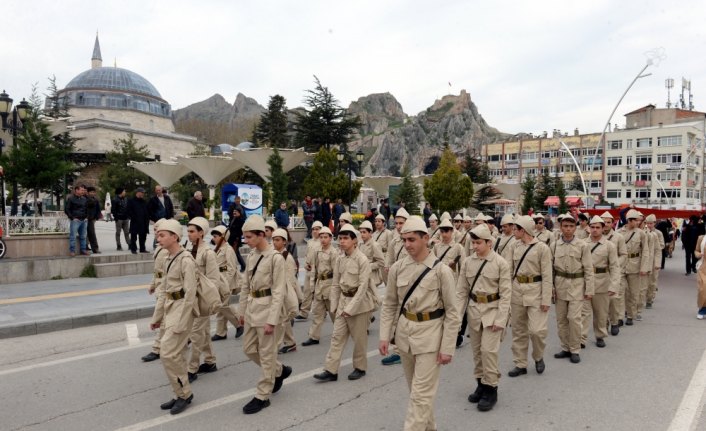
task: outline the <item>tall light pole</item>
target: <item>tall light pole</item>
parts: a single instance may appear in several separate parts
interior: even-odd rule
[[[336,156],[338,161],[339,169],[342,167],[345,160],[348,173],[349,184],[348,201],[349,209],[352,213],[351,207],[352,203],[352,174],[356,168],[356,164],[353,160],[353,154],[348,151],[347,144],[344,144],[339,150]],[[364,159],[364,154],[360,148],[355,154],[355,159],[357,163],[358,173],[362,168],[362,163]]]
[[[2,120],[2,131],[10,130],[13,140],[13,149],[17,149],[17,138],[18,133],[23,131],[22,123],[31,112],[31,107],[29,103],[23,99],[16,107],[12,107],[13,100],[4,90],[0,95],[0,116]],[[17,215],[19,203],[18,196],[18,185],[16,179],[13,179],[12,190],[13,197],[11,213],[12,216]],[[4,179],[3,181],[2,211],[5,215]],[[8,115],[12,114],[11,122],[8,122]],[[2,150],[0,149],[0,155]]]
[[[567,145],[562,141],[560,141],[560,143],[571,158],[573,161],[578,171],[578,173],[581,179],[585,195],[590,196],[587,191],[586,182],[583,175],[581,168],[573,154]]]

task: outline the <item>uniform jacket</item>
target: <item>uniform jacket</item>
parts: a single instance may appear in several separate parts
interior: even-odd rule
[[[305,265],[311,268],[311,271],[313,271],[313,266],[314,262],[313,259],[317,249],[320,248],[320,242],[317,238],[313,238],[307,241],[307,248],[305,258]],[[308,270],[307,272],[307,277],[311,278]]]
[[[216,262],[222,282],[226,287],[226,290],[233,292],[238,288],[237,283],[237,268],[235,251],[233,249],[228,243],[224,241],[216,253]],[[229,304],[223,304],[227,306]]]
[[[550,306],[551,302],[553,285],[552,275],[552,255],[549,247],[534,238],[528,245],[521,241],[517,241],[512,250],[512,260],[511,264],[513,277],[512,282],[512,303],[525,306]],[[543,280],[530,283],[519,283],[515,276],[541,276]],[[527,254],[522,264],[518,267],[521,257],[531,244],[535,244]]]
[[[462,264],[457,284],[458,303],[462,313],[466,312],[465,308],[467,303],[470,328],[477,330],[481,327],[489,327],[494,325],[502,328],[506,327],[509,316],[511,300],[511,272],[510,265],[497,253],[491,250],[485,258],[480,258],[475,254],[465,259]],[[481,295],[500,294],[500,299],[488,303],[476,302],[471,299],[471,286],[475,295]],[[479,271],[484,261],[487,261],[480,273]]]
[[[597,242],[593,242],[590,237],[586,241],[591,251],[591,257],[594,270],[600,268],[608,269],[606,273],[595,273],[594,278],[594,292],[597,294],[611,292],[618,293],[620,287],[622,271],[616,247],[612,242],[603,237]]]
[[[382,271],[384,270],[385,262],[384,255],[379,244],[372,239],[371,239],[366,242],[362,242],[358,248],[366,257],[370,263],[371,273],[371,280],[375,288],[382,283]]]
[[[450,267],[454,273],[455,278],[458,276],[461,265],[466,255],[461,245],[453,241],[449,242],[451,243],[446,244],[442,242],[436,244],[433,249],[433,252],[437,258],[441,260],[442,263]]]
[[[619,266],[621,273],[624,274],[627,260],[627,247],[625,243],[625,239],[622,234],[621,234],[612,230],[607,234],[602,237],[605,238],[611,242],[615,245],[618,256]]]
[[[493,246],[493,251],[501,255],[507,262],[511,267],[512,257],[512,251],[514,246],[516,242],[514,235],[510,235],[506,236],[503,234],[494,241]]]
[[[656,229],[648,232],[654,239],[653,242],[653,261],[654,263],[651,269],[653,272],[655,268],[661,268],[662,255],[662,251],[665,246],[663,235],[661,232]]]
[[[160,246],[158,246],[153,255],[154,261],[154,270],[153,277],[150,283],[150,290],[154,292],[156,299],[156,303],[151,322],[152,324],[156,324],[162,322],[164,315],[165,294],[164,293],[165,287],[164,283],[165,277],[164,270],[165,268],[164,263],[168,256],[168,251]]]
[[[286,271],[285,262],[281,254],[278,253],[269,245],[265,250],[261,251],[254,249],[248,255],[246,270],[240,295],[240,314],[245,317],[246,324],[252,327],[263,327],[266,323],[276,327],[285,320],[286,316],[284,300],[286,293]],[[255,298],[249,292],[260,290],[270,289],[271,295]],[[260,261],[255,272],[255,265]]]
[[[376,231],[372,233],[373,239],[379,244],[384,256],[387,252],[393,235],[392,232],[385,228],[381,231]]]
[[[536,235],[536,237],[539,241],[544,243],[551,248],[552,248],[552,244],[555,240],[554,236],[548,231],[546,229]]]
[[[652,262],[649,259],[649,246],[647,237],[644,231],[638,228],[629,231],[626,227],[620,229],[620,232],[625,239],[628,256],[626,260],[625,273],[628,274],[635,274],[641,272],[649,273]],[[630,258],[629,254],[638,254],[638,256]]]
[[[386,260],[386,267],[390,268],[393,264],[404,257],[409,255],[405,249],[403,242],[399,233],[395,230],[392,234],[387,251]]]
[[[583,300],[585,295],[594,295],[594,271],[589,244],[575,236],[572,240],[568,242],[564,241],[563,237],[554,243],[553,250],[554,286],[558,300],[571,301]],[[557,271],[573,274],[583,273],[583,277],[577,278],[567,278],[558,274]]]
[[[453,355],[455,351],[455,343],[461,321],[453,273],[448,266],[441,264],[434,265],[436,258],[430,253],[422,263],[418,263],[408,256],[395,263],[390,270],[381,314],[380,337],[381,341],[388,341],[394,336],[396,345],[403,351],[411,351],[413,355],[438,352],[448,355]],[[413,313],[432,312],[442,307],[445,311],[441,318],[420,322],[410,321],[404,315],[400,316],[400,308],[407,291],[426,268],[432,268],[419,284],[405,305],[406,311]]]
[[[196,297],[197,288],[196,271],[196,263],[188,251],[181,249],[175,257],[169,256],[164,260],[164,272],[165,276],[164,287],[165,298],[164,305],[164,320],[162,324],[166,330],[170,329],[175,333],[179,334],[192,329],[190,314],[197,318],[199,314]],[[184,293],[184,298],[180,299],[173,299],[171,293],[179,292],[183,289]]]
[[[372,311],[377,307],[377,299],[371,279],[371,268],[368,259],[359,249],[355,248],[350,256],[344,255],[337,260],[334,269],[334,275],[331,290],[331,310],[335,310],[337,317],[344,312],[351,316]],[[341,293],[354,294],[352,297],[345,296]]]
[[[331,245],[329,245],[328,249],[324,250],[323,247],[319,247],[314,254],[313,261],[312,270],[310,273],[310,283],[315,286],[314,292],[317,299],[330,299],[330,290],[333,278],[329,277],[326,279],[320,279],[321,276],[328,275],[333,275],[336,262],[340,255],[339,251]]]

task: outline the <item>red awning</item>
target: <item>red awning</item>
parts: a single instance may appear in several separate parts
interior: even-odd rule
[[[548,207],[559,207],[559,197],[555,196],[550,196],[545,200],[544,205]],[[570,196],[566,198],[567,205],[572,206],[583,206],[584,204],[580,197],[574,197]]]
[[[555,207],[559,205],[559,198],[556,196],[550,196],[545,200],[544,205],[548,207]]]

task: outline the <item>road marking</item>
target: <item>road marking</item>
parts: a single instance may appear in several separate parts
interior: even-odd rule
[[[90,290],[66,292],[55,294],[50,294],[34,296],[5,299],[0,300],[0,305],[5,305],[39,301],[83,296],[107,294],[147,289],[150,286],[146,285],[139,285]]]
[[[256,393],[255,389],[250,389],[241,392],[217,399],[208,402],[203,404],[198,404],[177,415],[166,414],[155,418],[118,429],[117,431],[139,431],[160,426],[193,415],[197,414],[235,402],[242,399],[254,397]],[[312,377],[316,373],[320,372],[319,368],[291,376],[284,383],[284,385],[290,385]],[[352,357],[341,361],[341,367],[352,364]],[[372,350],[366,353],[368,358],[378,355],[378,350]]]
[[[127,336],[128,345],[131,346],[135,345],[140,343],[139,336],[139,332],[136,324],[132,323],[128,323],[130,324],[125,324]]]
[[[706,387],[706,350],[705,350],[698,364],[686,391],[671,423],[667,431],[679,431],[694,430],[695,424],[701,407],[701,403]]]

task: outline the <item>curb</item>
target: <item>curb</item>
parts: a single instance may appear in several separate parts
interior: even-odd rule
[[[142,307],[110,310],[97,313],[84,314],[66,317],[61,316],[49,319],[4,326],[0,326],[0,339],[19,337],[42,334],[52,332],[120,322],[151,317],[154,310],[154,305],[150,305]]]

